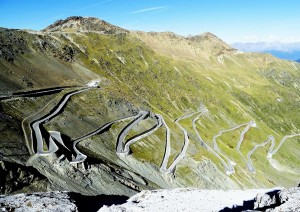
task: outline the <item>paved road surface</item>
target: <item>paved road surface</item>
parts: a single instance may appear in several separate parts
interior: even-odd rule
[[[36,141],[36,154],[41,155],[49,155],[57,151],[59,149],[53,140],[54,139],[49,139],[49,146],[48,151],[44,151],[44,145],[42,133],[40,129],[40,124],[41,124],[46,121],[58,114],[64,107],[67,102],[70,98],[70,97],[74,95],[85,91],[89,89],[90,88],[85,88],[75,91],[73,91],[66,95],[64,97],[60,103],[54,111],[43,118],[39,120],[34,122],[32,125],[33,133],[35,137]]]

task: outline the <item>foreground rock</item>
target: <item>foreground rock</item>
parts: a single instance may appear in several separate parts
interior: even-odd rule
[[[45,192],[50,186],[49,181],[35,169],[31,167],[27,167],[23,165],[18,164],[0,160],[0,194],[7,194],[5,195],[12,194],[20,193],[37,192]]]
[[[122,205],[108,207],[104,207],[99,211],[103,212],[132,211],[198,211],[220,211],[220,210],[243,206],[246,201],[250,201],[254,199],[258,193],[265,193],[273,190],[271,189],[256,189],[244,191],[238,190],[222,191],[224,190],[208,190],[186,189],[174,189],[172,190],[165,190],[143,191],[129,199],[128,202]]]
[[[271,192],[266,194],[260,195],[258,195],[254,204],[254,209],[266,211],[296,211],[300,211],[300,187],[296,188],[285,189],[280,191]]]
[[[208,190],[186,189],[158,190],[145,190],[135,195],[129,199],[125,196],[108,195],[86,196],[77,193],[67,192],[51,192],[27,194],[20,194],[9,196],[0,196],[0,211],[86,211],[90,212],[97,211],[101,212],[148,211],[210,211],[249,211],[253,210],[258,211],[291,211],[295,212],[300,211],[300,187],[296,188],[284,189],[281,190],[277,188],[269,189],[235,190],[224,191],[222,190]]]
[[[16,211],[20,212],[24,211],[28,212],[33,211],[67,211],[65,212],[72,211],[78,211],[74,202],[71,198],[68,192],[49,192],[47,193],[22,194],[20,194],[9,196],[0,196],[0,211]]]
[[[179,189],[167,190],[143,191],[129,199],[125,204],[119,205],[114,205],[109,207],[105,206],[98,211],[103,212],[135,211],[214,211],[244,211],[248,210],[269,211],[300,211],[300,188],[285,189],[281,190],[275,188],[273,189],[263,189],[241,190],[232,190],[228,191],[216,190]]]
[[[43,192],[28,194],[20,194],[7,196],[3,195],[0,195],[0,212],[9,212],[13,211],[18,212],[30,212],[41,211],[45,212],[49,211],[62,211],[66,212],[70,211],[74,212],[78,211],[89,212],[93,212],[97,211],[104,205],[120,204],[125,203],[128,197],[124,196],[110,195],[86,196],[76,193],[64,191],[57,191],[53,192]]]

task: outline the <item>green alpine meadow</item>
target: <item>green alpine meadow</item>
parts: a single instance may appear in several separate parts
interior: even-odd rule
[[[1,178],[1,193],[44,191],[50,188],[78,192],[84,195],[132,195],[142,190],[192,187],[202,189],[245,189],[296,186],[299,182],[300,168],[300,117],[300,66],[297,62],[279,59],[264,53],[245,53],[233,48],[210,32],[194,36],[183,37],[172,32],[148,32],[128,30],[110,24],[97,18],[72,17],[60,20],[40,31],[0,28],[0,127],[1,131],[0,148],[1,165],[6,173],[11,172],[11,178]]]

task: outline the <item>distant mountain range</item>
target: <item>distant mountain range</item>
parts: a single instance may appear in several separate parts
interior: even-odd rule
[[[300,42],[292,43],[286,43],[274,42],[270,43],[264,42],[258,42],[256,43],[233,43],[231,46],[245,52],[260,52],[269,53],[279,58],[289,60],[293,60],[299,62],[300,60]]]

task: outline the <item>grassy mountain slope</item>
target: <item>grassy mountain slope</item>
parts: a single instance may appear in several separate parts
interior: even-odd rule
[[[176,187],[191,186],[205,188],[269,187],[274,185],[291,186],[296,184],[299,177],[299,160],[300,138],[296,137],[287,140],[273,157],[273,163],[277,164],[275,169],[266,158],[269,145],[259,149],[251,156],[256,172],[252,173],[247,170],[244,159],[254,146],[265,141],[269,135],[274,135],[276,142],[275,148],[283,136],[299,132],[300,72],[300,65],[296,63],[277,59],[265,54],[240,53],[210,33],[187,38],[170,33],[156,33],[132,32],[104,23],[105,30],[97,25],[100,21],[89,18],[73,17],[55,24],[40,32],[30,32],[1,29],[2,48],[1,61],[1,92],[7,93],[19,90],[25,90],[66,85],[84,85],[91,79],[100,79],[100,89],[93,89],[71,98],[63,112],[44,125],[47,130],[58,130],[71,138],[77,138],[110,121],[134,114],[140,110],[150,110],[163,116],[171,130],[171,154],[169,165],[180,151],[183,144],[183,133],[173,121],[178,117],[196,111],[201,107],[205,107],[209,110],[195,123],[201,136],[212,148],[212,139],[219,131],[254,120],[257,126],[252,128],[246,133],[241,148],[242,157],[235,149],[243,128],[222,134],[217,140],[221,150],[237,163],[234,174],[227,176],[219,159],[209,151],[201,146],[192,127],[192,117],[179,122],[189,132],[190,142],[186,156],[178,165],[174,174],[161,174],[158,169],[163,157],[165,145],[165,129],[161,128],[153,134],[132,145],[132,155],[125,158],[115,155],[115,147],[118,134],[127,123],[119,123],[103,134],[94,136],[79,143],[80,150],[114,169],[126,170],[143,178],[150,187]],[[1,101],[1,128],[6,136],[0,142],[3,159],[25,163],[28,154],[22,132],[18,123],[35,111],[40,110],[52,99],[60,94],[54,94],[50,96],[35,97]],[[128,137],[150,128],[154,122],[147,119],[139,124]],[[12,151],[8,146],[8,142],[23,146],[23,156],[7,154]],[[42,172],[40,159],[33,158],[31,164],[47,176],[51,178],[49,173]],[[62,176],[64,172],[59,172],[54,180]],[[71,188],[80,190],[78,185]],[[22,38],[24,42],[16,42]],[[52,168],[50,158],[48,162]]]

